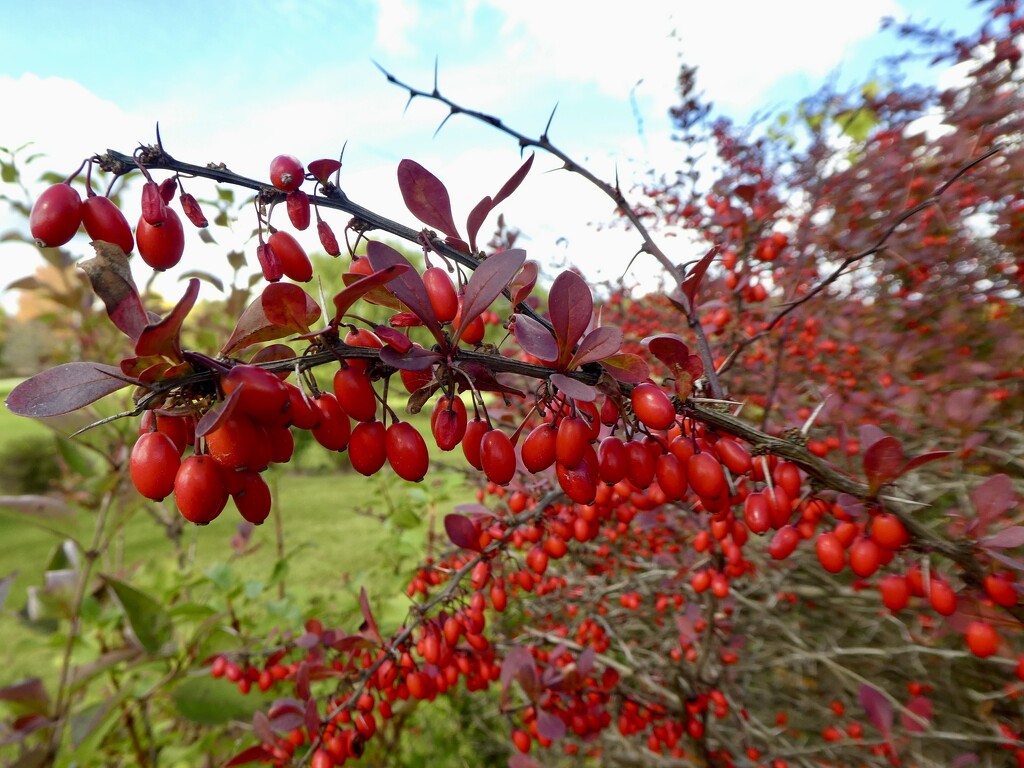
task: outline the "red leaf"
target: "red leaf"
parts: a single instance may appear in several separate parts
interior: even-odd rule
[[[0,700],[16,704],[19,711],[23,712],[45,714],[49,712],[50,700],[45,686],[40,678],[32,677],[17,683],[0,688]]]
[[[620,382],[627,383],[639,383],[649,378],[649,369],[646,362],[638,356],[630,353],[624,353],[601,359],[599,363],[613,378]]]
[[[397,170],[399,186],[405,203],[410,212],[423,223],[451,237],[460,237],[453,220],[448,191],[439,179],[413,160],[405,159],[400,162]]]
[[[893,719],[893,711],[890,702],[878,689],[868,684],[862,684],[859,690],[858,698],[869,720],[881,733],[886,740],[890,738]]]
[[[352,305],[366,294],[375,288],[385,285],[404,273],[412,269],[412,265],[404,265],[396,264],[361,278],[350,284],[333,298],[336,312],[331,325],[336,326]]]
[[[590,402],[596,401],[597,392],[594,387],[559,373],[551,374],[550,382],[559,389],[562,393],[575,400]]]
[[[559,352],[558,361],[560,367],[569,362],[576,344],[589,327],[593,313],[593,298],[589,287],[582,277],[571,271],[564,271],[556,278],[550,290],[548,299],[549,313],[557,340]]]
[[[78,409],[124,387],[129,383],[122,378],[120,369],[112,366],[88,362],[71,362],[46,370],[20,383],[11,391],[6,400],[7,407],[14,414],[34,418],[42,418],[64,414]]]
[[[623,332],[619,328],[612,326],[601,326],[588,333],[581,341],[568,367],[574,369],[590,362],[594,362],[618,353],[624,338]]]
[[[244,383],[229,394],[225,399],[217,403],[204,414],[195,425],[195,437],[201,437],[215,430],[231,417],[241,391],[245,387]]]
[[[952,454],[954,451],[943,450],[945,451],[930,451],[914,457],[907,462],[900,471],[901,476],[925,464],[945,457]]]
[[[404,354],[413,348],[413,342],[407,335],[391,327],[378,325],[373,328],[374,334],[389,348],[400,355]]]
[[[1003,549],[1013,548],[1024,546],[1024,526],[1010,526],[993,535],[983,538],[981,542],[985,547]]]
[[[257,761],[262,762],[268,758],[268,753],[261,744],[246,749],[236,755],[223,765],[227,768],[252,763]]]
[[[933,705],[931,700],[925,697],[919,696],[915,696],[907,702],[906,709],[927,722],[932,720],[933,714]],[[901,713],[901,722],[904,729],[909,732],[925,732],[928,728],[921,724],[905,712]]]
[[[291,283],[280,283],[267,286],[262,293],[261,299],[264,315],[270,323],[293,332],[304,334],[309,332],[311,324],[321,316],[321,310],[317,302],[299,286]]]
[[[139,336],[135,346],[135,354],[141,357],[150,356],[160,356],[181,362],[180,332],[183,323],[198,298],[200,282],[197,278],[191,278],[183,297],[165,318],[158,323],[146,326]]]
[[[525,263],[520,271],[512,281],[509,286],[512,306],[516,307],[528,297],[536,283],[539,268],[537,262],[530,260]]]
[[[327,184],[330,176],[342,167],[342,162],[332,159],[318,159],[307,164],[307,171],[323,185]]]
[[[390,282],[389,289],[410,311],[417,315],[439,343],[445,344],[446,340],[435,315],[422,279],[405,256],[392,247],[377,241],[370,241],[367,245],[367,255],[374,270],[381,271],[392,266],[399,265],[407,267]]]
[[[548,328],[528,315],[516,314],[514,317],[513,332],[518,344],[529,354],[543,361],[553,362],[557,359],[558,353],[557,343]]]
[[[646,346],[654,356],[669,367],[681,366],[685,364],[691,355],[688,347],[681,337],[675,334],[661,334],[647,337],[640,342]]]
[[[493,207],[492,197],[488,196],[478,202],[470,212],[467,218],[467,233],[471,250],[476,252],[476,237],[482,224]]]
[[[455,331],[453,344],[457,344],[464,330],[470,322],[482,314],[505,289],[524,264],[526,255],[523,249],[511,249],[494,254],[479,264],[466,284],[462,302],[460,325]]]
[[[882,484],[891,482],[900,476],[900,472],[904,464],[904,455],[901,443],[895,437],[887,436],[869,446],[863,456],[863,467],[869,482],[871,494],[875,494]]]
[[[525,178],[532,166],[534,158],[534,154],[532,152],[530,156],[506,182],[494,197],[492,207],[495,207],[512,194],[520,185]]]
[[[289,283],[267,285],[260,297],[256,297],[242,313],[231,336],[221,351],[226,354],[259,342],[280,338],[295,333],[306,333],[309,327],[320,315],[320,307],[300,287]]]
[[[306,702],[304,717],[307,733],[311,741],[315,740],[318,735],[320,726],[320,720],[318,712],[317,701],[315,697],[309,697]]]
[[[108,315],[115,326],[133,340],[138,339],[144,328],[150,323],[150,319],[142,304],[139,294],[132,277],[127,255],[118,246],[102,241],[97,241],[92,243],[97,255],[93,258],[79,261],[78,265],[86,274],[96,295],[103,301]]]
[[[681,286],[681,291],[688,299],[691,312],[695,310],[695,296],[701,282],[711,262],[720,250],[720,246],[713,246],[705,255],[690,271]]]
[[[251,364],[268,363],[276,361],[285,360],[295,357],[294,351],[286,345],[282,344],[273,344],[259,350],[250,358],[249,363]]]
[[[444,524],[447,535],[455,546],[473,551],[480,552],[479,537],[475,524],[468,518],[462,515],[451,513],[445,516]]]
[[[365,622],[365,627],[361,627],[361,631],[380,644],[384,644],[376,622],[371,611],[367,593],[365,587],[361,587],[360,594],[360,606]]]
[[[980,525],[984,526],[998,519],[1016,504],[1014,491],[1011,480],[1008,475],[998,474],[989,478],[972,490],[970,494]]]

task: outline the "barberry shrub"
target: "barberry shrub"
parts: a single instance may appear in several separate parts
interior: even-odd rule
[[[45,190],[31,212],[30,228],[41,249],[65,245],[84,222],[97,254],[81,266],[130,350],[118,359],[75,361],[44,371],[13,389],[6,404],[17,414],[41,418],[71,413],[129,386],[137,434],[127,459],[114,466],[146,500],[172,499],[183,520],[203,526],[232,508],[254,526],[276,514],[266,469],[291,461],[297,436],[309,436],[327,453],[349,452],[355,471],[421,483],[435,472],[430,446],[455,455],[479,486],[478,500],[443,515],[446,547],[413,572],[406,591],[414,604],[401,627],[383,632],[362,590],[359,625],[330,626],[328,614],[194,661],[218,684],[275,696],[252,716],[251,735],[225,762],[330,767],[358,759],[414,703],[491,692],[514,768],[590,758],[608,764],[739,765],[949,765],[1024,759],[1020,478],[1023,335],[1019,114],[1018,36],[1024,17],[1015,3],[1000,3],[977,35],[938,52],[972,67],[954,90],[931,93],[872,84],[852,96],[822,93],[764,132],[709,119],[688,67],[680,73],[679,137],[693,146],[709,141],[719,162],[711,179],[704,165],[651,185],[632,203],[617,186],[599,183],[673,286],[662,295],[639,297],[616,285],[599,295],[571,269],[555,275],[541,301],[539,265],[500,226],[494,247],[479,240],[488,217],[531,172],[532,155],[457,224],[442,180],[411,159],[397,165],[397,183],[418,232],[374,213],[373,227],[422,249],[423,268],[373,232],[337,185],[339,161],[272,158],[265,181],[180,162],[158,145],[90,157],[85,165],[119,177],[142,173],[141,212],[133,237],[114,203],[81,202],[75,175]],[[183,173],[258,192],[255,254],[264,281],[213,348],[192,350],[181,341],[201,291],[197,277],[162,316],[149,311],[131,277],[131,246],[151,269],[173,269],[181,256],[182,213],[193,227],[207,225],[199,203],[180,189]],[[312,221],[322,249],[341,254],[330,211],[357,216],[342,230],[349,254],[326,264],[345,285],[324,304],[304,287],[316,272],[298,236]],[[70,709],[64,688],[53,711],[46,702],[11,725],[26,744],[40,731],[60,750]],[[706,239],[708,246],[684,267],[661,248],[658,231],[681,223]],[[576,169],[582,167],[543,136],[533,140],[484,115],[486,123]],[[469,112],[443,95],[404,86],[411,96],[439,100],[455,115]],[[936,109],[949,130],[928,132],[915,120]],[[907,36],[937,46],[943,38],[908,25]],[[112,586],[129,613],[130,586]],[[161,646],[151,634],[136,638],[153,653]],[[429,428],[413,418],[429,407]]]

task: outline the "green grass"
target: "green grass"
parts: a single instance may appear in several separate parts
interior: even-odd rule
[[[186,527],[183,543],[197,574],[218,563],[228,563],[242,580],[268,580],[278,558],[278,539],[274,516],[279,514],[285,550],[289,555],[285,588],[302,602],[318,601],[326,613],[354,616],[360,587],[366,586],[382,629],[401,624],[409,604],[403,588],[411,571],[422,557],[428,526],[443,530],[440,520],[457,504],[471,500],[472,494],[457,468],[465,465],[460,450],[448,455],[432,450],[432,470],[421,484],[406,483],[386,469],[373,478],[362,477],[314,444],[301,452],[293,463],[267,471],[274,498],[274,512],[267,523],[255,529],[247,553],[239,558],[230,544],[240,521],[232,504],[209,527]],[[1,662],[0,686],[34,673],[51,680],[55,677],[65,630],[46,636],[27,628],[16,615],[26,602],[26,588],[41,584],[49,555],[68,536],[87,544],[92,538],[95,515],[81,510],[70,519],[53,520],[0,507],[0,578],[17,571],[0,614]],[[97,572],[130,574],[131,582],[142,587],[160,582],[177,567],[174,548],[163,530],[139,503],[125,520],[111,522],[119,532],[115,543],[98,562]],[[28,439],[54,436],[49,427],[0,409],[0,450]],[[428,416],[424,413],[413,420],[423,433],[428,434]],[[0,383],[0,396],[5,395],[14,381]],[[166,512],[175,514],[170,500]]]

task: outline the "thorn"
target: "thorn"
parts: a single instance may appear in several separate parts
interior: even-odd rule
[[[410,89],[408,99],[403,110],[403,117],[407,112],[408,108],[416,96],[415,92]]]
[[[801,434],[806,436],[814,422],[832,395],[829,395],[818,405],[810,415],[801,428]]]
[[[433,135],[432,138],[436,138],[436,137],[447,122],[456,112],[453,108],[449,113],[441,122],[438,126]]]
[[[438,88],[438,69],[439,57],[435,55],[434,70],[434,81],[433,94],[435,97],[440,95]]]
[[[553,108],[549,117],[543,133],[542,132],[541,140],[547,143],[548,139],[548,133],[551,127],[553,119],[557,110],[558,104],[557,101]]]

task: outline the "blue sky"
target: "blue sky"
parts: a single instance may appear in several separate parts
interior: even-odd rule
[[[0,146],[35,141],[57,171],[70,172],[82,158],[111,146],[128,152],[139,141],[150,142],[158,119],[167,150],[192,162],[222,161],[237,172],[264,177],[270,158],[284,151],[308,160],[333,155],[348,141],[342,183],[353,199],[412,225],[401,204],[394,175],[398,160],[411,156],[449,184],[458,223],[481,195],[493,193],[520,161],[514,142],[467,120],[452,120],[437,137],[432,136],[442,113],[436,105],[416,101],[406,111],[404,93],[385,82],[373,60],[415,86],[430,87],[437,58],[442,91],[465,105],[491,112],[525,132],[539,133],[557,102],[552,140],[607,179],[618,171],[626,184],[649,167],[669,171],[678,153],[665,110],[672,105],[679,55],[699,67],[699,84],[719,109],[740,119],[767,105],[791,103],[838,69],[841,83],[860,81],[879,54],[892,49],[896,37],[877,33],[881,16],[927,18],[939,6],[947,24],[967,30],[979,14],[967,0],[937,4],[919,0],[862,0],[858,3],[793,0],[714,3],[656,0],[600,13],[595,3],[522,0],[333,2],[329,0],[180,0],[174,3],[104,2],[25,3],[5,15],[0,40]],[[625,232],[594,231],[587,223],[607,221],[610,206],[578,177],[547,172],[555,163],[539,156],[531,179],[502,209],[529,237],[524,246],[544,264],[575,263],[596,280],[616,276],[637,246]],[[29,250],[0,244],[0,287],[30,272],[42,259]],[[190,244],[183,267],[226,272],[217,248]],[[650,279],[651,267],[640,262],[633,270],[636,280]],[[160,278],[170,294],[180,291],[170,279]],[[13,223],[0,212],[0,231]]]

